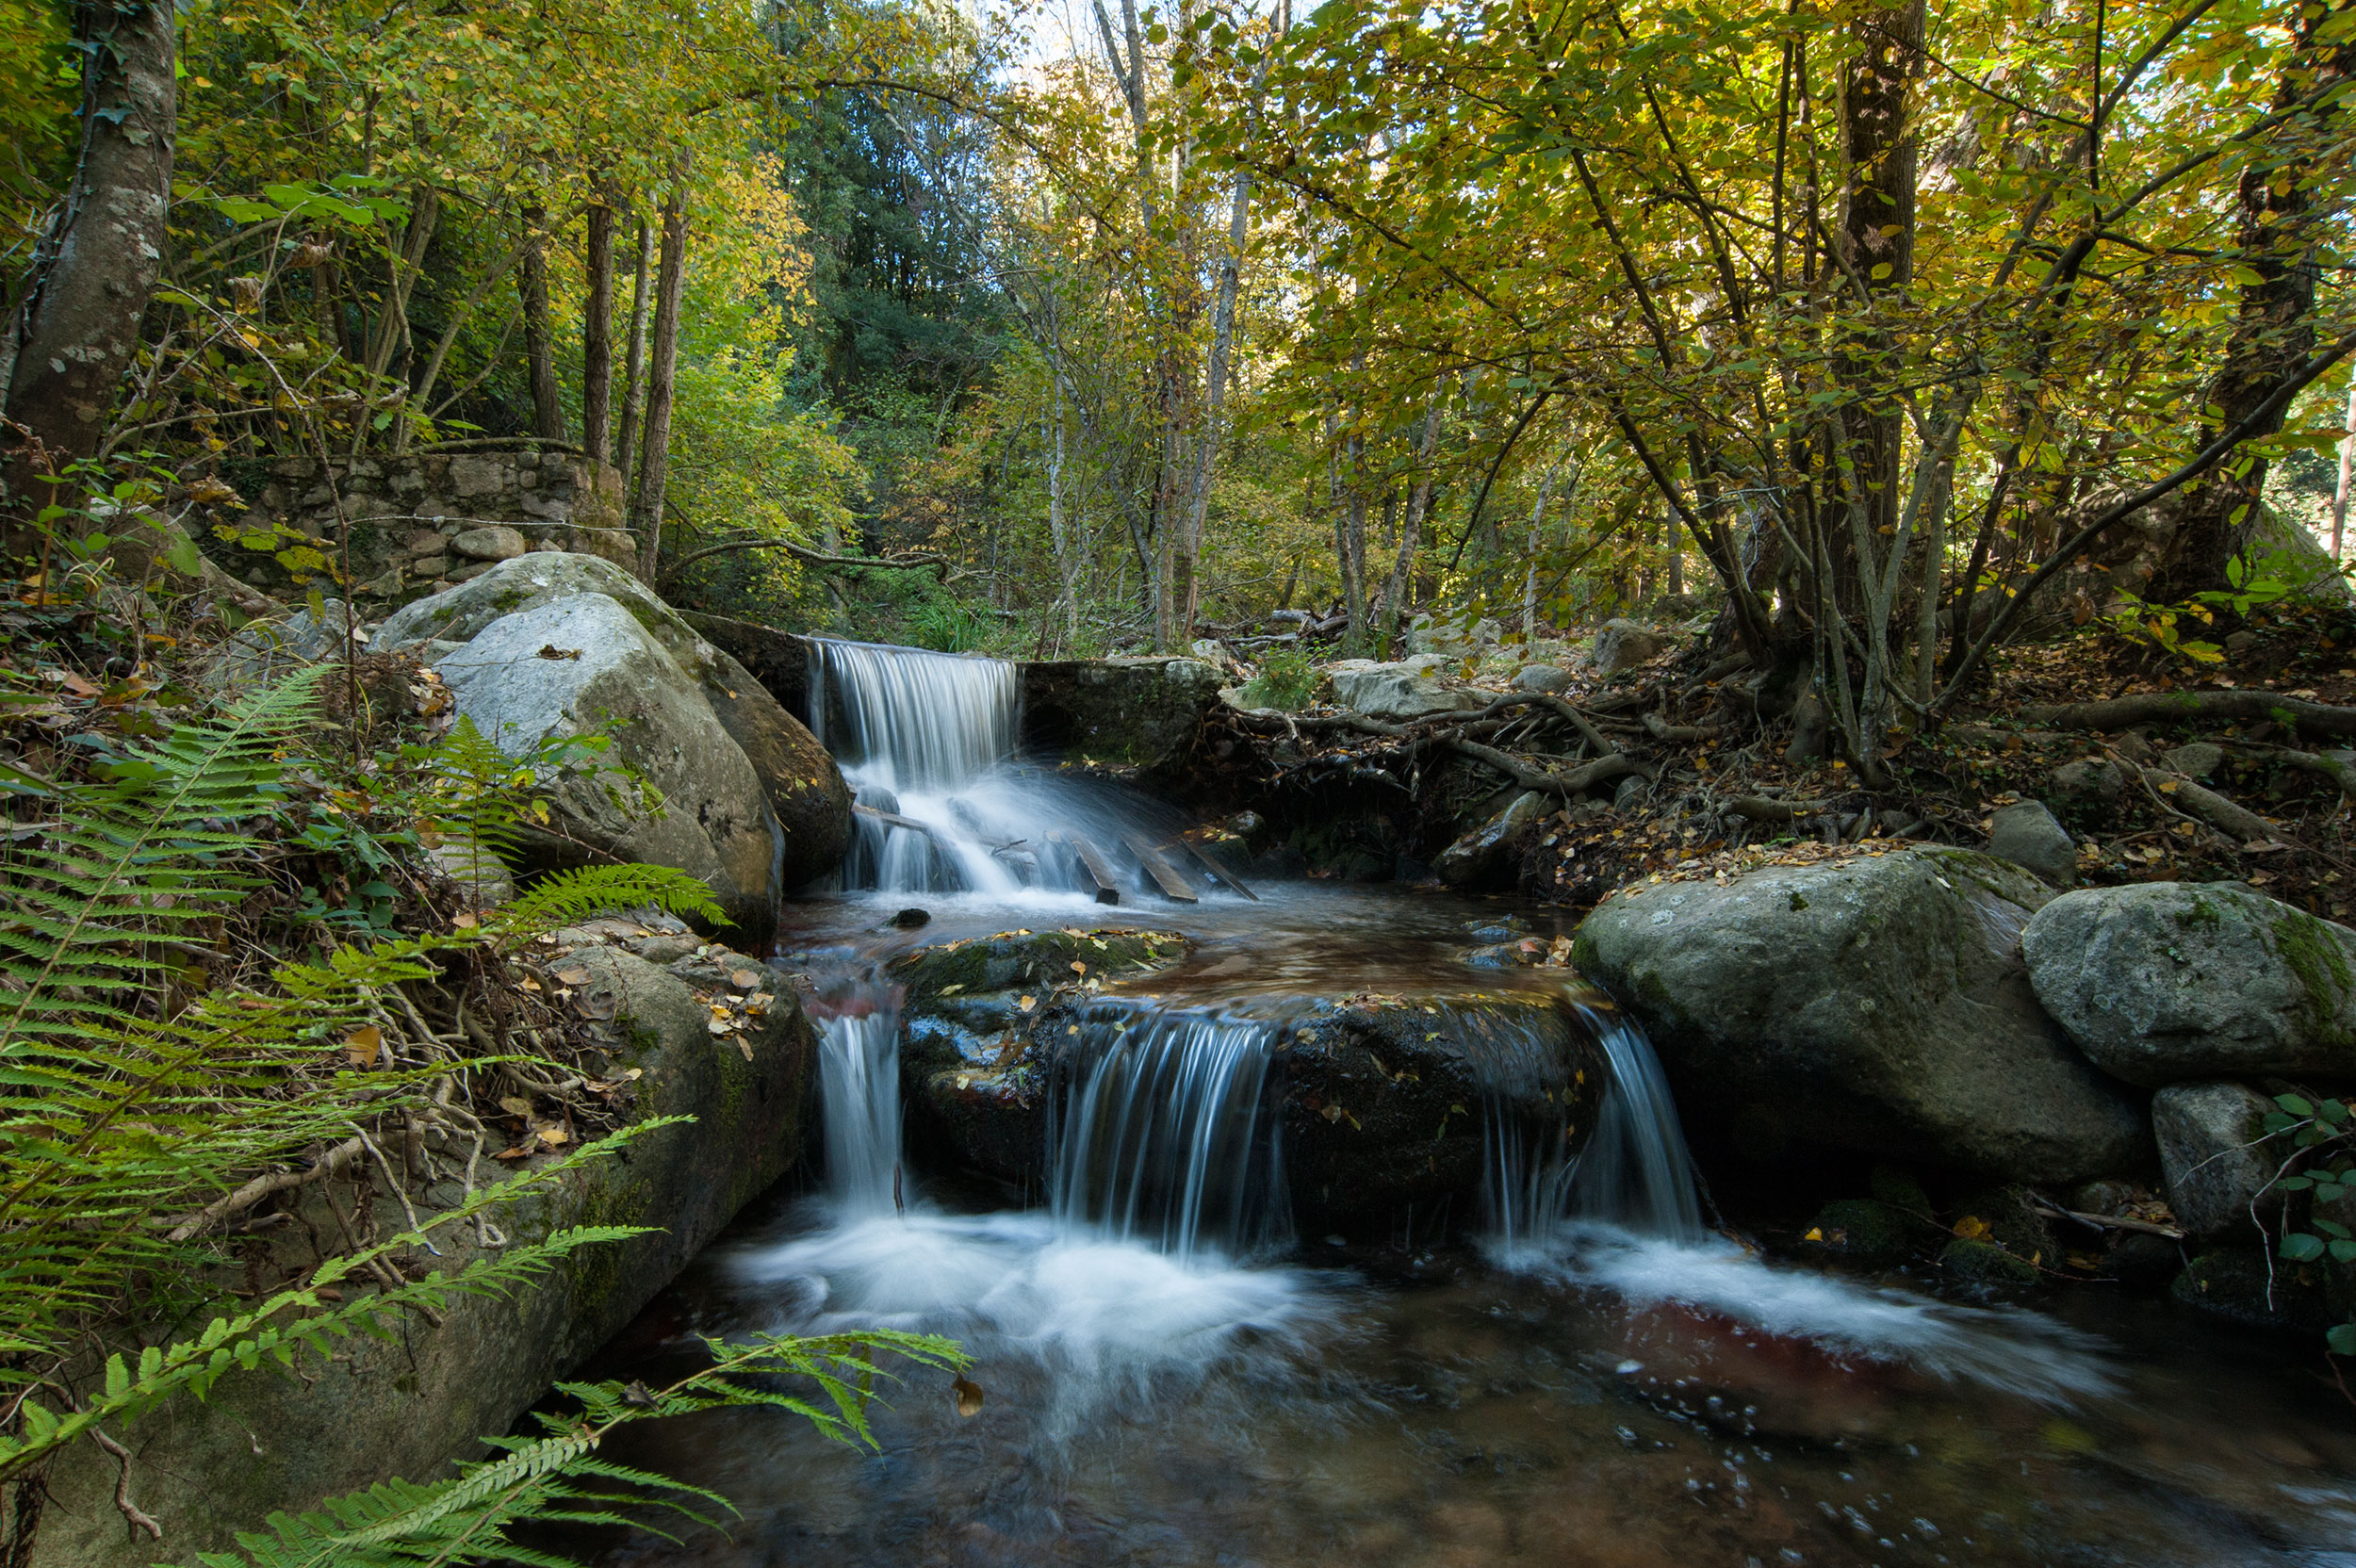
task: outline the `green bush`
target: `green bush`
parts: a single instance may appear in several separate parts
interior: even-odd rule
[[[1242,694],[1248,706],[1292,710],[1308,706],[1316,692],[1318,678],[1305,648],[1296,644],[1271,646],[1259,662],[1257,672],[1244,687]]]

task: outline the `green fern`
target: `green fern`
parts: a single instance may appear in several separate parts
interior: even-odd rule
[[[527,938],[573,924],[601,913],[650,906],[677,915],[694,916],[720,925],[728,923],[707,884],[689,874],[670,868],[633,863],[572,869],[544,874],[484,923],[487,929],[503,936]]]
[[[712,1364],[658,1391],[613,1381],[559,1385],[581,1408],[568,1413],[540,1413],[541,1435],[493,1439],[499,1457],[464,1466],[457,1477],[431,1486],[393,1479],[301,1513],[276,1513],[266,1521],[269,1530],[239,1533],[240,1553],[200,1553],[205,1568],[402,1568],[415,1564],[515,1563],[531,1568],[573,1568],[566,1559],[510,1538],[517,1524],[644,1525],[649,1512],[709,1525],[733,1508],[713,1492],[604,1460],[602,1442],[622,1425],[734,1407],[765,1406],[799,1413],[833,1440],[875,1446],[866,1414],[887,1351],[920,1365],[962,1371],[971,1361],[957,1346],[940,1337],[877,1331],[811,1338],[761,1334],[739,1344],[706,1338]],[[781,1379],[814,1381],[826,1401],[821,1405],[774,1386]]]

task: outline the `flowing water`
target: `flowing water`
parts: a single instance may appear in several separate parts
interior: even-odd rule
[[[607,1564],[2293,1564],[2356,1568],[2356,1424],[2342,1398],[2278,1348],[2209,1327],[2170,1305],[2080,1289],[2041,1311],[1945,1298],[1916,1279],[1854,1277],[1765,1259],[1706,1227],[1673,1102],[1642,1031],[1558,972],[1473,970],[1464,956],[1503,911],[1421,892],[1298,885],[1183,907],[1100,908],[1050,833],[1155,834],[1153,811],[1026,771],[1016,757],[1012,676],[992,662],[827,643],[816,654],[831,739],[860,793],[921,829],[865,821],[840,893],[799,907],[794,950],[830,971],[819,1005],[826,1170],[814,1191],[773,1194],[607,1351],[602,1371],[652,1378],[693,1354],[692,1334],[890,1326],[954,1334],[973,1353],[984,1410],[960,1418],[943,1375],[912,1370],[876,1413],[874,1452],[827,1444],[782,1411],[733,1412],[625,1430],[613,1453],[720,1491],[744,1513],[728,1530],[590,1542]],[[1047,1085],[1046,1189],[1014,1208],[903,1147],[896,995],[875,978],[896,950],[998,931],[1087,923],[1177,928],[1197,943],[1186,962],[1113,988],[1079,1017]],[[1295,1230],[1274,1090],[1288,1029],[1311,998],[1368,992],[1428,994],[1491,1083],[1481,1214],[1381,1247]],[[1481,998],[1548,987],[1612,1069],[1598,1125],[1577,1159],[1499,1110],[1538,1047]],[[915,893],[934,918],[918,933],[884,922]]]

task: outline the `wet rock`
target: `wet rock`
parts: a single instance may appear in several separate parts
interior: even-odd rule
[[[2179,1244],[2163,1237],[2146,1233],[2122,1231],[2112,1233],[2112,1239],[2101,1261],[2101,1275],[2116,1280],[2132,1290],[2155,1292],[2168,1286],[2183,1268],[2184,1259]]]
[[[2077,849],[2075,842],[2043,804],[2032,800],[2001,807],[1993,813],[1988,851],[1991,855],[2023,868],[2049,884],[2067,887],[2076,881]]]
[[[1978,1239],[1958,1237],[1947,1242],[1937,1256],[1939,1266],[1969,1280],[1986,1283],[2021,1286],[2037,1284],[2039,1276],[2036,1264],[2003,1248]]]
[[[1593,661],[1600,672],[1608,676],[1632,668],[1657,656],[1666,645],[1665,640],[1655,631],[1627,618],[1612,618],[1597,632],[1593,647]]]
[[[783,841],[777,853],[776,880],[780,890],[800,887],[839,868],[851,843],[852,831],[851,793],[836,762],[807,727],[792,715],[730,655],[705,645],[699,665],[703,693],[715,717],[752,766]]]
[[[1432,868],[1441,881],[1458,889],[1475,889],[1490,880],[1512,857],[1507,852],[1516,832],[1545,815],[1548,798],[1533,791],[1519,794],[1490,822],[1452,842],[1436,857]]]
[[[1828,1252],[1873,1266],[1890,1266],[1915,1257],[1939,1236],[1939,1230],[1917,1216],[1894,1205],[1870,1200],[1836,1200],[1822,1206],[1811,1222],[1812,1244]]]
[[[2175,747],[2162,754],[2159,764],[2169,771],[2198,779],[2213,777],[2223,765],[2225,755],[2222,747],[2212,743],[2196,742]]]
[[[2264,1136],[2263,1120],[2276,1107],[2266,1098],[2237,1083],[2213,1082],[2169,1086],[2153,1095],[2152,1119],[2171,1210],[2184,1229],[2195,1238],[2258,1240],[2261,1223],[2280,1212],[2285,1196],[2271,1181],[2287,1152]]]
[[[1573,679],[1566,670],[1552,664],[1532,664],[1524,667],[1515,677],[1513,683],[1516,689],[1526,692],[1557,694],[1568,691]]]
[[[910,907],[896,912],[887,923],[898,929],[915,929],[929,923],[932,917],[928,911],[920,907]]]
[[[2221,1248],[2196,1255],[2170,1287],[2170,1295],[2179,1301],[2244,1327],[2319,1332],[2331,1322],[2328,1301],[2320,1286],[2279,1263],[2270,1266],[2266,1253],[2254,1248]]]
[[[1646,1026],[1692,1121],[1714,1123],[1754,1159],[1814,1146],[1951,1166],[2020,1181],[2075,1181],[2134,1168],[2149,1150],[2149,1129],[2138,1099],[2093,1069],[2039,1008],[2019,954],[2019,931],[2051,892],[2010,864],[1967,851],[1923,848],[1833,863],[1759,870],[1721,885],[1687,883],[1631,889],[1610,899],[1581,924],[1575,944],[1577,966],[1611,989]]]
[[[1436,661],[1412,660],[1385,664],[1368,661],[1345,661],[1327,667],[1336,704],[1379,720],[1403,720],[1433,713],[1475,710],[1485,704],[1479,694],[1456,685],[1432,673]]]
[[[635,943],[635,951],[651,964],[665,966],[693,956],[702,944],[692,935],[659,933]]]
[[[1488,1115],[1514,1131],[1529,1148],[1574,1155],[1592,1133],[1609,1071],[1597,1049],[1568,1008],[1551,996],[1511,993],[1459,997],[1366,997],[1322,1004],[1295,1029],[1282,1054],[1286,1169],[1300,1223],[1338,1229],[1385,1223],[1406,1206],[1472,1200],[1481,1186]]]
[[[2044,906],[2023,934],[2023,950],[2038,1000],[2091,1060],[2115,1076],[2144,1086],[2260,1074],[2356,1073],[2356,933],[2236,884],[2154,883],[2073,891]]]
[[[449,540],[449,548],[456,554],[475,561],[497,562],[509,560],[526,554],[532,544],[520,531],[504,525],[493,525],[465,530]]]

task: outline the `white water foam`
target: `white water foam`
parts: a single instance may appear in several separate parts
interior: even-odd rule
[[[1681,1240],[1599,1224],[1574,1224],[1541,1245],[1490,1251],[1497,1267],[1569,1286],[1607,1290],[1635,1308],[1679,1307],[1720,1317],[1767,1336],[1808,1343],[1836,1358],[1906,1364],[1949,1381],[1968,1381],[2056,1406],[2112,1393],[2117,1383],[2100,1342],[2034,1312],[1958,1306],[1890,1288],[1872,1286],[1804,1268],[1773,1266],[1722,1237]]]

